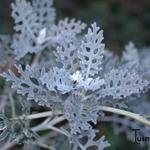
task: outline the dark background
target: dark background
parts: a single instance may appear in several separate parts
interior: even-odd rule
[[[117,52],[123,49],[125,44],[132,40],[138,48],[150,45],[150,0],[54,0],[54,4],[56,8],[57,12],[57,19],[63,18],[67,16],[70,18],[74,17],[75,18],[80,19],[88,24],[92,23],[96,21],[100,27],[104,30],[104,32],[106,47]],[[11,11],[10,4],[13,0],[0,0],[0,33],[8,33],[13,32],[12,25],[13,25],[13,21],[10,16]]]
[[[128,43],[129,41],[133,41],[138,48],[150,45],[150,0],[53,0],[57,11],[57,19],[63,18],[65,17],[81,19],[83,21],[88,24],[95,22],[104,30],[104,35],[105,39],[106,47],[112,50],[116,53],[120,53],[124,49],[124,45]],[[0,34],[8,34],[13,33],[13,21],[10,16],[11,12],[10,3],[14,0],[0,0]],[[144,150],[144,148],[140,148],[139,146],[127,141],[123,133],[121,136],[114,136],[113,131],[109,126],[105,125],[101,129],[107,136],[107,138],[115,147],[110,149],[119,150],[119,149],[124,150],[130,149],[134,150]]]

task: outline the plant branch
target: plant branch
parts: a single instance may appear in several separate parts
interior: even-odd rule
[[[9,97],[11,105],[12,113],[12,117],[15,118],[16,116],[15,103],[13,98],[13,94],[12,96],[13,92],[10,92],[9,95]]]
[[[116,108],[105,106],[98,106],[98,109],[102,111],[109,112],[121,115],[126,116],[133,119],[138,121],[146,125],[150,126],[150,121],[143,116],[135,113],[123,110]],[[36,113],[38,114],[33,114],[26,116],[22,116],[13,118],[13,120],[18,119],[24,119],[24,118],[29,120],[36,119],[40,118],[49,117],[53,115],[53,112],[51,111],[46,111],[48,112]],[[57,122],[60,120],[58,119],[59,120],[54,120]],[[60,118],[61,122],[63,119],[61,120]]]
[[[44,122],[39,125],[32,128],[31,130],[35,132],[43,131],[44,130],[50,129],[50,127],[52,127],[57,124],[65,120],[65,117],[63,116],[59,116],[61,117],[58,117],[54,119],[49,122],[48,123]]]
[[[121,115],[126,116],[133,119],[138,121],[146,125],[150,126],[150,121],[147,119],[145,119],[147,118],[138,114],[123,110],[119,109],[106,106],[98,106],[98,109],[102,111],[109,112]]]
[[[25,119],[30,120],[42,118],[47,117],[49,117],[53,115],[53,112],[52,111],[48,111],[46,112],[38,113],[29,115],[27,116],[23,115],[18,117],[12,118],[12,120]]]

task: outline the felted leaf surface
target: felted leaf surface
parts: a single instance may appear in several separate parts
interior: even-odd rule
[[[103,37],[103,31],[101,31],[99,27],[97,27],[96,23],[94,23],[90,26],[92,27],[88,29],[88,33],[85,35],[85,39],[83,39],[80,47],[79,54],[80,62],[81,66],[81,70],[84,75],[85,73],[86,78],[90,76],[93,76],[99,72],[102,68],[102,62],[104,50],[104,44],[102,43]]]
[[[34,0],[32,1],[33,9],[34,9],[36,13],[38,18],[37,20],[38,24],[38,28],[41,29],[45,28],[50,29],[54,23],[56,18],[56,15],[55,8],[53,8],[53,0]]]
[[[47,85],[45,86],[47,87],[49,91],[54,91],[56,92],[57,90],[63,93],[64,94],[72,90],[72,84],[70,79],[69,78],[69,73],[67,73],[67,71],[63,69],[60,69],[56,67],[55,67],[53,68],[49,71],[50,72],[44,74],[40,79],[43,85]]]
[[[64,106],[65,113],[64,113],[66,118],[69,122],[72,134],[81,133],[81,131],[89,130],[91,128],[91,124],[90,126],[89,122],[94,122],[92,123],[96,124],[98,115],[97,103],[96,101],[92,99],[88,99],[84,101],[82,101],[81,97],[77,95],[78,96],[72,95],[65,101]]]
[[[104,136],[103,135],[100,139],[96,140],[95,139],[95,135],[96,137],[94,129],[91,129],[91,130],[84,132],[80,135],[77,135],[73,137],[71,143],[72,141],[73,146],[73,150],[82,150],[82,149],[86,150],[93,149],[93,148],[97,150],[103,150],[111,145],[107,142],[109,141],[106,141]],[[86,142],[83,142],[85,137],[86,138],[87,138]]]
[[[20,76],[15,75],[10,69],[9,72],[10,73],[3,73],[2,76],[6,78],[7,81],[11,81],[12,83],[12,88],[16,88],[17,89],[17,93],[22,95],[26,95],[27,96],[27,100],[33,100],[39,104],[41,105],[45,105],[49,107],[54,103],[60,102],[59,99],[58,99],[51,94],[42,84],[40,80],[40,77],[44,74],[45,70],[43,68],[42,70],[38,68],[36,70],[34,67],[34,69],[28,65],[27,65],[25,70],[24,71],[20,64],[19,66],[16,65],[17,70],[20,75]]]
[[[119,99],[127,97],[133,94],[137,94],[141,93],[142,90],[149,84],[148,81],[142,79],[137,73],[133,71],[134,72],[129,72],[129,70],[127,69],[122,69],[120,70],[116,69],[112,69],[109,73],[105,74],[104,78],[105,82],[105,84],[102,89],[99,90],[98,94],[102,99],[102,97],[111,96],[115,99]]]

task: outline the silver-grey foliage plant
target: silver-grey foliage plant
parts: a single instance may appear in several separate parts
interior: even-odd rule
[[[10,68],[1,74],[8,81],[12,83],[11,88],[7,84],[1,94],[0,101],[1,104],[0,109],[1,113],[0,120],[0,137],[2,141],[7,138],[7,143],[9,140],[9,146],[15,145],[14,141],[24,143],[24,149],[33,149],[36,145],[54,150],[61,149],[66,150],[93,150],[91,149],[103,150],[111,145],[105,140],[104,136],[97,140],[95,138],[98,131],[93,127],[97,122],[108,121],[112,122],[116,133],[125,132],[129,136],[129,128],[137,127],[142,129],[142,134],[146,134],[148,128],[144,128],[144,125],[150,126],[150,122],[145,115],[150,113],[150,102],[147,95],[150,86],[150,48],[145,48],[139,52],[131,41],[126,47],[121,58],[112,54],[109,50],[105,49],[105,45],[103,41],[103,32],[94,21],[89,27],[84,23],[75,19],[66,18],[56,22],[56,13],[52,0],[33,0],[29,2],[25,0],[16,0],[11,4],[12,8],[12,14],[15,24],[14,29],[16,33],[12,36],[0,35],[0,64],[8,64],[4,68]],[[5,104],[10,99],[12,113],[10,118],[5,113]],[[45,112],[32,113],[33,107],[37,107],[33,101],[40,106],[45,108]],[[47,117],[42,123],[32,125],[29,120]],[[15,105],[17,100],[22,104],[22,115],[17,115],[16,110],[19,106]],[[63,135],[66,141],[62,142],[55,142],[58,138],[58,133]],[[105,114],[105,112],[115,113],[126,117]],[[21,129],[17,133],[16,128],[16,122]],[[2,142],[1,147],[6,147],[6,143]],[[53,143],[47,139],[55,139]],[[123,126],[116,126],[119,122]],[[44,130],[49,132],[40,134]],[[150,147],[148,143],[144,143]],[[127,120],[124,125],[124,120]],[[132,140],[130,136],[127,137]],[[29,144],[33,146],[28,147]],[[63,127],[57,126],[58,124]],[[63,149],[64,144],[66,147]]]

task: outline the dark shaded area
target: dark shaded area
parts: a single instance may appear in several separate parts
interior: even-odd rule
[[[117,51],[121,49],[123,49],[124,45],[128,43],[130,40],[134,42],[135,43],[137,47],[141,47],[145,46],[150,45],[150,1],[148,0],[125,0],[127,1],[121,0],[78,0],[54,0],[55,6],[57,10],[57,17],[58,19],[63,18],[67,16],[71,18],[73,17],[79,19],[80,19],[88,24],[89,24],[95,21],[99,24],[104,31],[105,39],[106,46],[111,49],[115,51]],[[10,4],[13,0],[1,0],[0,3],[0,33],[8,33],[13,32],[12,25],[13,25],[13,21],[10,16],[11,11]]]

